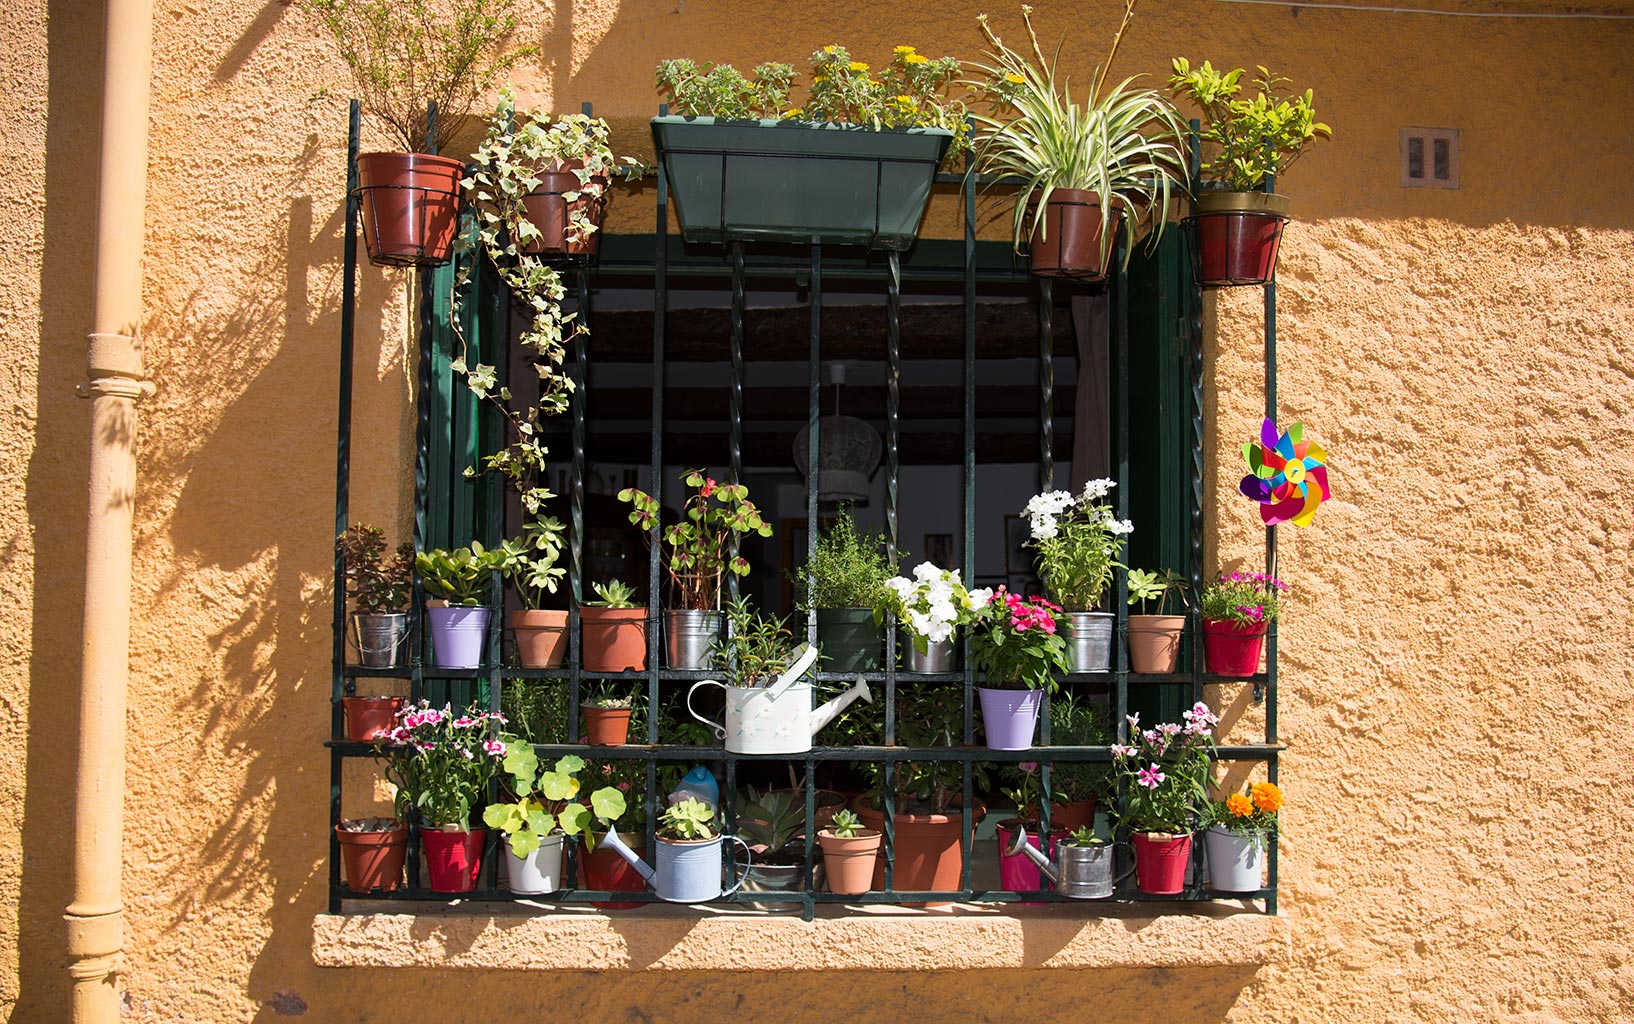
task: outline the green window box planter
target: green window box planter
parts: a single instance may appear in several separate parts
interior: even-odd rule
[[[736,240],[809,244],[863,245],[878,249],[907,250],[915,240],[939,165],[953,139],[950,130],[928,128],[877,130],[864,126],[809,122],[666,116],[651,121],[656,149],[664,163],[683,238],[688,242],[717,243]]]

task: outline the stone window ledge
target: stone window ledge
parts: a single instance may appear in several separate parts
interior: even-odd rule
[[[652,906],[608,915],[586,908],[480,905],[423,907],[415,914],[368,913],[377,903],[347,903],[353,913],[317,916],[313,923],[313,959],[318,966],[388,968],[652,971],[858,970],[1036,968],[1162,968],[1254,966],[1287,961],[1292,950],[1286,918],[1215,903],[1157,915],[1140,906],[1108,908],[1109,914],[1084,920],[1063,906],[1002,908],[963,906],[929,910],[889,907],[860,911],[824,906],[815,920],[804,923],[797,914],[765,915],[710,908]]]

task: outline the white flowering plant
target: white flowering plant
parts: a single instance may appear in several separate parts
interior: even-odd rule
[[[1114,569],[1124,567],[1118,560],[1134,526],[1130,521],[1117,519],[1113,508],[1104,501],[1116,483],[1109,479],[1090,480],[1078,496],[1068,491],[1051,491],[1032,497],[1024,510],[1031,532],[1027,544],[1036,550],[1039,572],[1051,597],[1069,612],[1090,611],[1098,607],[1112,581]]]
[[[485,798],[487,785],[505,756],[505,744],[494,736],[491,724],[504,724],[504,716],[472,707],[456,713],[449,704],[438,710],[424,700],[399,710],[394,729],[377,740],[378,755],[386,760],[385,775],[396,786],[395,805],[399,819],[407,821],[409,813],[416,813],[426,827],[458,826],[467,830],[473,812]]]
[[[926,560],[913,569],[913,579],[897,575],[886,581],[879,602],[874,609],[875,625],[882,624],[887,613],[892,613],[911,637],[916,650],[923,654],[927,653],[929,644],[951,639],[958,627],[972,625],[993,594],[991,587],[967,590],[957,570],[944,570]]]

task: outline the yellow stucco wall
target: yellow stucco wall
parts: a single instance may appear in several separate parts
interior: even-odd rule
[[[1282,570],[1301,590],[1283,630],[1284,897],[1292,959],[1267,968],[963,972],[824,975],[607,975],[321,969],[312,965],[312,920],[325,903],[330,537],[345,81],[325,39],[280,2],[157,3],[146,269],[146,356],[159,393],[143,406],[125,836],[129,1020],[158,1021],[380,1020],[402,1013],[474,1021],[530,1010],[621,1021],[805,1019],[840,1005],[851,1019],[1268,1021],[1613,1021],[1634,1018],[1634,900],[1624,883],[1634,849],[1628,730],[1634,407],[1634,201],[1629,198],[1634,21],[1494,20],[1146,0],[1120,69],[1160,73],[1174,52],[1231,64],[1266,62],[1313,88],[1336,136],[1285,180],[1299,216],[1283,248],[1280,405],[1315,428],[1332,452],[1335,498],[1310,531],[1283,535]],[[0,422],[0,652],[0,862],[0,1004],[18,1021],[62,1020],[85,495],[86,409],[74,396],[88,332],[101,6],[81,0],[10,0],[0,22],[7,67],[0,111],[10,165],[0,189],[0,215],[18,231],[0,252],[4,417]],[[978,5],[940,0],[893,4],[567,1],[522,4],[543,54],[529,96],[628,119],[622,149],[643,146],[652,63],[672,54],[751,62],[843,40],[862,56],[901,43],[974,56]],[[411,490],[406,311],[396,274],[362,272],[352,512],[366,521],[400,521]],[[1211,299],[1212,451],[1251,435],[1260,404],[1257,291]],[[1463,130],[1461,190],[1400,190],[1396,130],[1410,124]],[[1042,2],[1038,18],[1046,39],[1071,28],[1070,61],[1085,78],[1122,5]],[[1259,540],[1248,511],[1227,501],[1210,539],[1221,558],[1251,557]],[[1222,455],[1211,486],[1228,501],[1237,471]],[[946,234],[955,222],[940,208],[926,230]],[[1219,695],[1248,720],[1245,693]],[[1014,35],[1013,10],[989,8]]]

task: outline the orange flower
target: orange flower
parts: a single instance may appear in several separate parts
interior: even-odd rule
[[[1252,812],[1252,806],[1249,799],[1242,794],[1234,793],[1226,799],[1226,807],[1229,813],[1237,817],[1249,817]]]
[[[1254,806],[1264,813],[1276,813],[1282,805],[1283,799],[1280,789],[1276,785],[1269,783],[1256,783],[1251,788],[1252,798]]]

